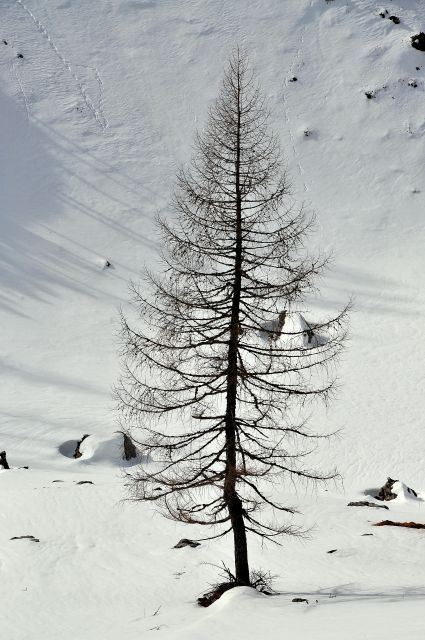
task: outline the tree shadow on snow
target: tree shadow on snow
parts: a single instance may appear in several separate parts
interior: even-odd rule
[[[20,303],[23,296],[47,303],[58,297],[58,287],[94,296],[96,291],[84,282],[83,274],[87,271],[87,263],[75,253],[61,246],[40,227],[40,223],[59,217],[61,210],[60,194],[63,182],[48,138],[26,115],[12,99],[0,93],[0,189],[1,197],[0,220],[0,307],[21,316]]]

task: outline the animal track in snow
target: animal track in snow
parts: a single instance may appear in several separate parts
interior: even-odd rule
[[[47,41],[64,68],[68,71],[76,83],[80,94],[87,107],[95,120],[102,130],[105,131],[109,124],[104,112],[103,106],[104,98],[104,86],[97,67],[82,65],[74,65],[61,53],[46,27],[42,24],[22,0],[15,0],[17,4],[24,10],[34,23],[37,29],[44,37]],[[79,67],[87,69],[93,72],[99,87],[99,99],[97,109],[94,103],[82,81],[75,69]],[[18,79],[23,95],[25,96],[20,81]],[[28,113],[28,106],[26,102],[27,111]]]

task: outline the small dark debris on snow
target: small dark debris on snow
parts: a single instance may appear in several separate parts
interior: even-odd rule
[[[312,134],[311,130],[307,129],[305,129],[304,132],[304,136],[306,137],[310,137]]]
[[[411,36],[412,47],[416,49],[421,51],[425,51],[425,33],[423,32],[419,32],[421,33]]]
[[[198,605],[204,607],[208,607],[216,601],[227,591],[239,585],[234,582],[226,582],[218,585],[213,589],[197,599]]]
[[[94,482],[93,481],[83,480],[76,483],[76,485],[92,484],[93,486]]]
[[[6,451],[2,451],[1,453],[0,451],[0,465],[2,465],[4,470],[8,470],[10,469],[9,465],[7,461],[6,455]]]
[[[347,506],[364,506],[378,508],[389,509],[389,507],[385,505],[379,505],[366,501],[358,501],[354,502],[350,502]]]
[[[8,45],[8,43],[4,38],[2,41],[4,45]]]
[[[398,16],[392,15],[388,17],[390,18],[389,19],[395,24],[399,24],[400,22],[400,18],[396,17]]]
[[[19,467],[19,469],[24,469],[28,470],[29,468],[29,466],[21,466],[23,467]]]
[[[329,554],[332,554],[336,552],[338,549],[332,549],[326,552]]]
[[[420,67],[418,66],[416,66],[416,70],[419,71],[420,69]]]
[[[172,548],[182,548],[188,546],[195,548],[201,545],[199,544],[201,543],[188,539],[182,539]]]
[[[23,59],[24,58],[23,54],[19,53],[17,54],[17,58]]]
[[[82,455],[81,450],[80,452],[80,447],[83,441],[91,435],[89,434],[84,434],[81,440],[77,441],[77,445],[74,452],[73,457],[76,459],[80,458]]]
[[[53,480],[52,483],[63,483],[64,481],[60,479],[55,479],[57,480]]]
[[[297,82],[298,80],[299,79],[295,76],[292,77],[288,80],[291,82]]]
[[[304,602],[308,604],[309,604],[309,602],[308,600],[304,598],[297,597],[292,599],[292,602],[298,603],[302,603]]]
[[[15,536],[9,539],[11,540],[28,539],[34,542],[40,542],[40,540],[32,535],[24,535],[20,536]]]
[[[396,522],[388,520],[387,520],[376,523],[375,522],[374,526],[394,526],[407,528],[418,529],[425,529],[425,524],[412,522]]]
[[[363,537],[368,536],[372,536],[375,534],[371,533],[365,533],[360,535]]]
[[[409,80],[408,85],[414,88],[418,88],[416,87],[418,86],[416,80]]]
[[[372,99],[376,98],[375,92],[373,91],[367,91],[366,90],[365,95],[367,98],[368,99]]]

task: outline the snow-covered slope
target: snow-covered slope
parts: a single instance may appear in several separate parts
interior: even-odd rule
[[[370,0],[54,0],[2,2],[0,29],[0,375],[0,450],[6,449],[11,466],[31,468],[0,473],[0,606],[9,638],[111,638],[122,632],[132,639],[157,626],[171,637],[214,638],[231,632],[233,610],[242,618],[258,610],[258,620],[272,620],[268,634],[279,638],[283,624],[305,625],[305,637],[322,624],[325,631],[333,618],[340,637],[342,619],[352,620],[344,638],[388,637],[388,600],[401,617],[398,637],[423,606],[423,532],[379,528],[372,537],[361,537],[382,514],[378,509],[347,509],[345,504],[390,475],[425,493],[423,401],[424,223],[425,54],[410,47],[410,36],[425,29],[425,4],[420,0],[388,1],[386,5]],[[246,47],[270,102],[274,127],[281,137],[297,200],[316,210],[319,224],[311,245],[334,253],[333,267],[321,285],[322,298],[309,301],[310,316],[342,306],[351,294],[355,300],[349,348],[340,368],[341,390],[334,404],[313,416],[321,429],[342,428],[342,433],[317,453],[319,464],[339,467],[345,483],[317,496],[283,487],[290,503],[300,503],[307,525],[317,522],[311,543],[285,542],[283,549],[264,549],[252,544],[252,561],[279,575],[276,587],[320,602],[314,608],[291,604],[289,595],[270,600],[230,594],[207,614],[190,604],[217,572],[203,562],[231,561],[231,540],[205,544],[197,549],[170,550],[178,538],[197,534],[162,520],[146,507],[123,505],[110,390],[118,374],[117,346],[118,307],[127,304],[127,281],[138,278],[144,263],[156,264],[155,212],[166,212],[177,166],[190,158],[192,140],[215,97],[227,57],[235,43]],[[97,438],[91,456],[76,461],[60,454],[59,446],[86,433]],[[420,501],[391,505],[393,519],[425,521]],[[425,623],[420,622],[403,637],[423,638]],[[386,9],[401,19],[399,25],[378,14]],[[28,534],[38,536],[40,543],[8,538]],[[258,621],[246,627],[244,637],[255,637]],[[75,485],[78,480],[92,480],[96,485]]]

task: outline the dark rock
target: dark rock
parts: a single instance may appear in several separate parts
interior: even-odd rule
[[[414,88],[418,88],[416,87],[418,86],[416,81],[414,80],[410,80],[408,83],[408,85]]]
[[[385,505],[379,505],[366,501],[359,501],[355,502],[351,502],[346,506],[364,506],[378,508],[389,509],[389,507]]]
[[[73,457],[76,459],[80,458],[82,455],[82,453],[80,451],[80,447],[83,441],[91,435],[89,434],[84,434],[81,440],[77,441],[77,443]]]
[[[309,602],[308,600],[304,598],[297,597],[292,599],[292,602],[301,603],[305,602],[305,603],[309,604]]]
[[[376,98],[375,92],[373,91],[367,91],[366,90],[365,95],[368,99],[372,99]]]
[[[425,529],[425,524],[412,522],[396,522],[388,520],[387,520],[376,523],[375,522],[374,526],[392,526],[408,528],[417,529]]]
[[[57,480],[53,480],[52,483],[62,483],[65,481],[58,479]]]
[[[94,482],[85,480],[84,481],[80,481],[75,484],[77,485],[92,484],[93,486]]]
[[[4,45],[8,45],[8,43],[4,38],[3,41],[2,41]]]
[[[389,476],[385,484],[380,490],[378,495],[373,497],[379,500],[383,501],[387,501],[395,499],[398,495],[392,492],[393,485],[398,481],[391,478]]]
[[[204,607],[208,607],[216,601],[227,591],[239,585],[234,582],[226,582],[218,585],[212,590],[197,599],[198,605]]]
[[[298,80],[298,78],[294,76],[295,77],[290,78],[290,80],[288,81],[293,82],[297,82]]]
[[[412,47],[416,49],[421,51],[425,51],[425,33],[423,32],[419,32],[421,33],[411,36]]]
[[[182,548],[188,546],[189,546],[193,548],[200,546],[200,543],[189,539],[182,539],[172,548]]]
[[[419,65],[418,67],[417,65],[416,70],[419,71],[420,69]]]
[[[19,467],[19,469],[24,469],[28,470],[29,468],[29,466],[21,466],[23,467]]]
[[[329,554],[332,554],[336,552],[338,549],[332,549],[326,552]]]
[[[28,539],[34,542],[40,542],[40,540],[31,535],[23,535],[21,536],[15,536],[11,538],[10,539],[10,540],[27,539]]]
[[[386,16],[387,15],[383,12],[380,12],[379,14],[381,18],[385,18]]]
[[[135,445],[130,436],[126,433],[122,431],[118,431],[123,435],[123,459],[128,461],[137,457],[138,453]]]
[[[0,451],[0,465],[2,465],[5,470],[9,470],[10,469],[9,465],[7,461],[6,455],[6,451],[2,451],[1,453]]]
[[[400,22],[400,18],[396,17],[398,16],[392,15],[388,17],[390,18],[389,19],[395,24],[399,24]]]
[[[375,534],[369,533],[360,534],[362,535],[362,537],[368,536],[372,536]]]
[[[19,53],[17,54],[17,58],[23,59],[24,58],[23,54]]]

